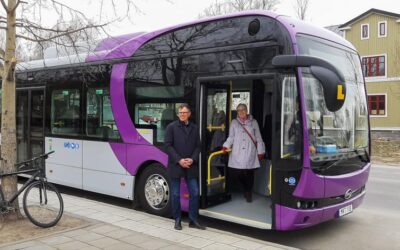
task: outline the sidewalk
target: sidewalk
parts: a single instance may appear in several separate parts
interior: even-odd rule
[[[166,250],[193,249],[219,249],[223,250],[228,249],[295,249],[293,248],[258,240],[243,236],[210,228],[205,231],[189,228],[187,223],[182,223],[183,231],[177,231],[173,229],[173,220],[152,215],[131,209],[120,207],[69,195],[63,194],[65,208],[65,212],[75,216],[79,216],[93,221],[92,225],[77,229],[55,233],[51,235],[3,245],[0,245],[0,249],[27,249],[31,250],[36,249],[40,250],[55,249],[78,249],[82,250],[107,249],[162,249]]]

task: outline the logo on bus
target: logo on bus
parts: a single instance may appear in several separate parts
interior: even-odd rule
[[[350,189],[348,189],[345,193],[344,197],[345,199],[346,200],[351,198],[353,193],[354,192]]]
[[[68,142],[64,142],[64,148],[71,149],[79,149],[79,147],[80,147],[78,143]]]
[[[296,185],[296,181],[295,177],[288,177],[290,178],[285,178],[284,181],[290,185],[291,186],[292,186]]]

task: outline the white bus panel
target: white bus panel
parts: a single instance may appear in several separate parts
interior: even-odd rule
[[[56,152],[48,157],[46,161],[46,176],[50,182],[82,189],[82,156],[83,152],[82,145],[82,141],[78,140],[58,138],[54,138],[46,137],[45,140],[45,152],[54,151]]]
[[[49,181],[54,183],[90,191],[131,200],[133,199],[134,176],[131,176],[117,158],[108,142],[90,141],[45,137],[45,144],[46,152],[55,151],[46,162],[46,175]]]

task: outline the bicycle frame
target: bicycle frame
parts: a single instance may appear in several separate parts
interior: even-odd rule
[[[1,185],[0,187],[1,197],[3,197],[3,202],[8,203],[13,203],[16,199],[30,184],[34,182],[36,178],[40,176],[42,170],[40,169],[30,169],[26,170],[23,170],[15,172],[3,174],[0,174],[0,178],[2,178],[8,176],[12,176],[25,173],[35,172],[23,185],[20,189],[18,189],[16,193],[12,195],[12,197],[8,200],[5,199]]]

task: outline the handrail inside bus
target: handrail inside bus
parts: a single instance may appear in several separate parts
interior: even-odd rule
[[[220,176],[215,178],[211,178],[211,160],[214,156],[222,154],[224,154],[224,150],[221,150],[214,152],[209,155],[208,160],[208,164],[207,183],[209,186],[211,183],[211,181],[218,180],[222,180],[226,178]],[[225,151],[227,152],[231,152],[231,149],[229,149]]]

